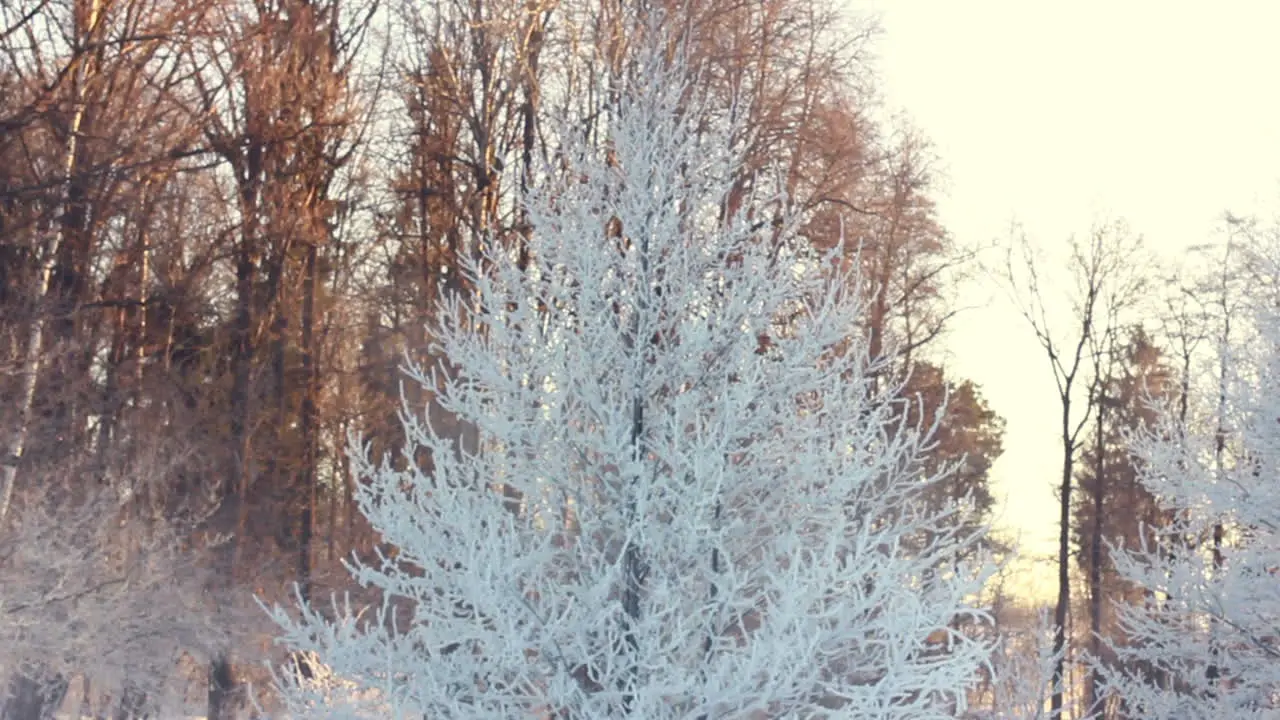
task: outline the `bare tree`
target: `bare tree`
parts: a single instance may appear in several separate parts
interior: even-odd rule
[[[1098,362],[1106,340],[1118,327],[1119,313],[1135,301],[1143,281],[1134,270],[1143,242],[1120,224],[1095,227],[1085,243],[1073,239],[1070,248],[1071,291],[1068,296],[1071,310],[1070,331],[1064,334],[1056,332],[1040,262],[1026,234],[1019,234],[1009,249],[1003,275],[1013,299],[1045,354],[1055,382],[1060,408],[1060,438],[1062,445],[1058,562],[1058,594],[1054,614],[1054,642],[1052,650],[1055,660],[1050,718],[1057,720],[1062,716],[1065,681],[1067,616],[1070,604],[1070,570],[1072,487],[1075,461],[1081,435],[1091,417],[1098,399],[1094,389],[1098,378],[1088,375]]]
[[[138,257],[135,239],[125,237],[124,228],[135,227],[154,199],[155,179],[184,154],[186,132],[174,122],[173,90],[179,79],[172,46],[200,17],[199,8],[187,2],[162,3],[151,0],[75,0],[69,3],[21,2],[0,8],[0,52],[9,96],[0,108],[0,164],[9,166],[0,185],[0,252],[6,309],[21,310],[3,324],[22,325],[12,351],[15,382],[5,389],[16,399],[0,451],[0,520],[7,514],[20,468],[40,463],[38,456],[55,459],[86,446],[91,416],[110,416],[96,411],[99,392],[89,373],[95,355],[108,345],[119,351],[122,327],[100,322],[102,314],[121,307],[98,294],[119,287],[115,282]],[[121,355],[110,352],[107,386],[114,384]],[[109,439],[110,418],[98,423],[98,435]],[[117,270],[107,282],[100,282],[105,267]]]

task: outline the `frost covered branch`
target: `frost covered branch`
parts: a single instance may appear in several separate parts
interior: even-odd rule
[[[474,446],[441,431],[420,408],[404,407],[405,463],[353,456],[360,508],[395,552],[351,565],[357,582],[380,589],[386,600],[361,622],[342,606],[331,620],[305,606],[301,620],[275,610],[286,641],[371,696],[393,716],[468,718],[662,718],[839,717],[896,720],[954,717],[990,648],[956,628],[983,615],[970,605],[985,573],[964,560],[981,538],[963,503],[941,507],[925,502],[925,492],[947,476],[922,469],[931,429],[906,426],[898,389],[884,382],[856,331],[862,314],[856,277],[832,271],[832,258],[813,251],[796,233],[801,218],[781,216],[762,237],[754,219],[783,205],[763,172],[737,213],[724,212],[741,164],[722,130],[686,91],[681,71],[653,50],[622,74],[606,152],[564,140],[565,176],[527,197],[532,232],[527,269],[499,246],[467,268],[476,295],[447,295],[435,335],[444,363],[408,369],[440,409],[474,430]],[[345,701],[337,711],[305,683],[285,682],[286,698],[296,716],[358,713]]]

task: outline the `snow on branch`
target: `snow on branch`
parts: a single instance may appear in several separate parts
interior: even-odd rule
[[[528,268],[494,245],[466,269],[476,292],[447,295],[434,336],[446,363],[407,370],[441,408],[474,430],[474,444],[436,429],[421,408],[403,408],[407,466],[355,454],[359,507],[395,552],[350,565],[354,578],[386,597],[362,619],[341,605],[329,619],[306,607],[300,620],[277,608],[284,641],[370,694],[383,717],[647,719],[845,716],[894,720],[954,717],[990,648],[957,629],[981,614],[970,605],[985,574],[966,560],[981,538],[962,503],[933,509],[923,493],[946,476],[922,469],[930,430],[905,426],[897,389],[884,382],[859,338],[858,280],[803,242],[767,172],[752,179],[753,194],[730,214],[726,200],[743,169],[723,128],[701,121],[704,111],[665,52],[650,51],[623,70],[604,147],[576,144],[566,127],[560,177],[526,198],[532,227]],[[350,716],[352,702],[337,711],[296,682],[284,682],[286,699],[295,716]]]
[[[1225,328],[1230,320],[1249,332],[1220,333],[1212,401],[1193,404],[1214,408],[1208,420],[1181,417],[1173,406],[1163,408],[1162,421],[1131,438],[1131,449],[1140,462],[1143,484],[1162,502],[1168,521],[1149,529],[1140,547],[1114,549],[1116,567],[1125,578],[1148,591],[1148,600],[1140,606],[1118,606],[1126,642],[1112,644],[1119,662],[1103,669],[1108,683],[1132,716],[1173,720],[1196,718],[1272,718],[1280,707],[1280,604],[1280,487],[1274,482],[1280,470],[1280,312],[1275,289],[1280,273],[1280,248],[1273,237],[1258,239],[1249,256],[1250,271],[1267,282],[1252,282],[1243,316],[1217,319]]]

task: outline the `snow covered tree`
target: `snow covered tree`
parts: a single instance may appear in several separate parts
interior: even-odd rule
[[[380,590],[385,601],[359,619],[347,604],[326,615],[304,603],[300,621],[276,608],[286,643],[365,692],[340,692],[350,703],[333,703],[332,681],[317,689],[317,663],[284,675],[285,699],[294,715],[460,718],[847,718],[897,720],[954,717],[990,648],[957,629],[982,614],[970,605],[986,572],[966,559],[979,539],[964,502],[938,508],[924,497],[947,474],[923,468],[931,431],[905,425],[901,396],[885,384],[856,331],[862,311],[856,279],[832,255],[814,252],[769,173],[741,174],[731,110],[699,104],[656,24],[637,23],[628,40],[649,45],[614,78],[606,144],[586,145],[568,123],[561,128],[562,151],[538,191],[528,194],[528,263],[495,241],[465,268],[475,295],[446,294],[437,328],[439,364],[407,370],[443,410],[472,428],[465,443],[437,428],[423,408],[404,406],[405,463],[353,456],[360,508],[392,550],[351,566],[358,583]]]
[[[1111,644],[1120,666],[1101,666],[1109,688],[1120,694],[1127,716],[1156,719],[1275,718],[1280,711],[1280,552],[1280,489],[1274,481],[1280,470],[1280,302],[1280,246],[1272,239],[1249,262],[1257,277],[1249,284],[1252,316],[1226,317],[1237,329],[1220,335],[1216,376],[1200,419],[1168,403],[1159,422],[1134,437],[1131,443],[1145,486],[1159,500],[1169,521],[1150,529],[1140,546],[1114,550],[1113,556],[1120,575],[1149,591],[1147,601],[1138,606],[1119,605],[1117,611],[1126,642]]]
[[[999,644],[991,659],[989,670],[990,678],[986,688],[989,707],[972,710],[964,720],[1047,720],[1050,716],[1047,701],[1054,691],[1053,676],[1058,657],[1053,648],[1054,625],[1049,612],[1045,608],[1018,607],[1010,609],[1013,614],[1021,615],[1019,626],[1003,628],[999,635]]]
[[[176,669],[183,658],[207,657],[229,640],[203,602],[202,591],[209,579],[188,552],[183,552],[180,528],[155,513],[150,503],[120,497],[115,488],[68,490],[53,478],[43,478],[45,492],[17,498],[10,515],[0,527],[0,720],[45,720],[53,717],[67,695],[80,695],[91,682],[94,694],[81,702],[110,701],[112,716],[121,720],[149,717],[174,711],[181,682]],[[77,675],[87,683],[73,693],[71,682]]]

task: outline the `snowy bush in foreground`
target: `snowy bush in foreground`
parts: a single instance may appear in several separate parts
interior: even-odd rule
[[[274,686],[284,691],[291,714],[297,717],[320,716],[334,720],[395,716],[377,688],[362,687],[358,682],[339,676],[313,651],[295,652],[281,668],[273,669]],[[261,715],[270,715],[255,703],[255,707]]]
[[[679,718],[824,717],[901,719],[954,717],[989,648],[954,629],[979,614],[968,606],[984,575],[957,560],[978,540],[963,522],[965,509],[929,510],[918,498],[938,478],[920,470],[928,434],[900,426],[901,405],[856,336],[860,318],[855,281],[809,250],[777,198],[760,198],[768,179],[761,174],[739,212],[723,217],[739,165],[708,112],[693,111],[681,76],[651,56],[618,79],[626,88],[611,110],[607,153],[580,146],[564,153],[568,178],[529,198],[531,267],[523,271],[508,251],[491,249],[470,271],[475,297],[448,296],[436,334],[447,364],[409,374],[474,431],[474,445],[433,429],[420,408],[404,407],[405,469],[355,456],[360,507],[394,551],[352,569],[358,582],[381,590],[387,599],[368,622],[355,622],[347,608],[332,622],[305,606],[301,622],[276,609],[287,644],[317,656],[340,675],[377,694],[383,718]],[[286,690],[293,715],[325,714],[310,705],[318,695]]]
[[[184,653],[198,656],[225,638],[200,599],[204,577],[189,555],[180,550],[180,538],[170,523],[145,516],[121,523],[125,506],[112,490],[93,492],[83,499],[50,500],[65,493],[51,481],[44,493],[17,507],[0,527],[0,718],[45,717],[59,708],[73,675],[88,676],[96,693],[116,697],[114,712],[121,718],[153,714],[175,691],[175,667]]]
[[[1054,690],[1053,673],[1059,654],[1053,651],[1053,629],[1052,618],[1046,610],[1040,609],[1034,624],[1017,632],[1011,632],[1002,637],[993,659],[992,710],[989,714],[975,714],[975,720],[1047,720],[1051,715],[1046,702]]]
[[[1252,288],[1255,316],[1235,321],[1254,321],[1255,344],[1223,343],[1220,354],[1224,380],[1218,418],[1203,432],[1180,425],[1174,411],[1165,412],[1163,423],[1135,439],[1133,449],[1143,466],[1143,482],[1161,500],[1172,520],[1168,526],[1151,530],[1152,540],[1141,548],[1116,551],[1117,567],[1124,577],[1152,592],[1145,606],[1120,606],[1121,622],[1130,642],[1114,647],[1119,662],[1116,668],[1103,667],[1108,687],[1122,698],[1130,717],[1170,720],[1280,718],[1280,517],[1280,340],[1280,313],[1273,292],[1280,277],[1274,250],[1258,258],[1261,282]],[[1218,444],[1213,425],[1223,428],[1222,445]]]

